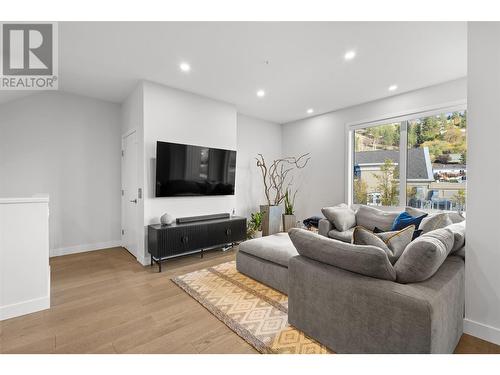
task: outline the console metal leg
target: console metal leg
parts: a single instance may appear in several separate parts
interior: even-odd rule
[[[161,257],[158,261],[159,269],[159,271],[157,272],[161,273]]]
[[[203,258],[203,249],[201,249],[201,253],[199,254],[201,254],[201,258]]]

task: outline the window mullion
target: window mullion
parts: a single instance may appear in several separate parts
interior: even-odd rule
[[[406,206],[407,198],[406,178],[407,174],[407,154],[408,134],[407,130],[408,126],[408,121],[402,121],[400,125],[400,141],[399,150],[400,154],[399,165],[399,187],[400,191],[399,198],[399,202],[400,206]]]

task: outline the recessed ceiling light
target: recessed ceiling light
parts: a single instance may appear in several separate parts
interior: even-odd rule
[[[257,96],[260,97],[264,97],[266,94],[264,90],[258,90],[256,93]]]
[[[356,52],[354,50],[350,50],[345,53],[344,58],[346,60],[351,60],[356,56]]]
[[[391,91],[395,91],[398,87],[398,86],[394,84],[394,85],[389,86],[388,90]]]
[[[179,66],[181,70],[181,71],[185,72],[189,72],[191,69],[190,65],[189,64],[184,62],[185,63],[181,63]]]
[[[314,111],[314,109],[310,108],[308,110],[307,108],[307,113],[310,114],[312,114]]]

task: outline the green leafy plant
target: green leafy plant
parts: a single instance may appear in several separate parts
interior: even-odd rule
[[[256,213],[251,213],[251,217],[250,220],[247,225],[247,239],[253,238],[256,232],[261,231],[263,212],[254,212]]]
[[[254,212],[256,213],[252,213],[251,216],[250,223],[252,226],[256,231],[260,231],[261,229],[263,214],[263,212]]]
[[[290,189],[287,189],[284,196],[285,215],[293,215],[294,213],[294,204],[297,191],[294,192],[293,196],[291,196]]]

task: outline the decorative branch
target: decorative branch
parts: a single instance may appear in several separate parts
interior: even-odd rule
[[[306,167],[310,159],[310,152],[297,157],[287,157],[274,160],[268,168],[262,154],[258,154],[257,161],[257,165],[261,170],[264,186],[264,190],[268,205],[278,205],[282,203],[285,198],[286,192],[292,183],[293,181],[293,176],[288,180],[287,180],[289,173],[296,169],[302,169]],[[271,196],[274,191],[274,196],[271,200]]]

